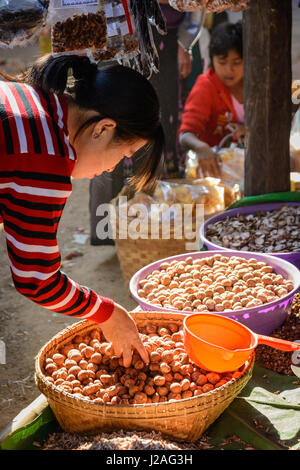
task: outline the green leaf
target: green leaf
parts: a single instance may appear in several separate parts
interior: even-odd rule
[[[252,378],[247,385],[222,415],[209,429],[208,434],[213,438],[212,445],[218,445],[221,438],[228,437],[232,434],[247,442],[257,449],[271,450],[286,449],[299,449],[300,427],[300,412],[299,397],[300,389],[294,386],[295,377],[283,376],[255,365]]]
[[[20,428],[15,431],[2,441],[0,445],[0,450],[38,450],[33,444],[35,441],[40,442],[47,438],[50,433],[56,432],[61,429],[56,420],[54,415],[49,406],[44,409],[40,415],[27,425]]]

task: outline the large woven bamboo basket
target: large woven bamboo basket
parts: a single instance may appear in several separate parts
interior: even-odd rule
[[[192,250],[187,248],[187,243],[191,243],[191,240],[187,240],[186,238],[178,239],[174,238],[174,227],[170,226],[170,239],[165,239],[161,238],[157,239],[145,238],[133,239],[129,238],[125,239],[119,238],[118,233],[118,221],[116,225],[117,231],[117,235],[115,241],[116,250],[121,270],[125,282],[127,287],[133,275],[143,267],[156,261],[164,258],[190,252]],[[195,222],[193,225],[193,230],[195,230]]]
[[[55,385],[47,381],[43,372],[43,365],[45,360],[62,346],[71,341],[76,334],[88,334],[90,330],[95,328],[95,323],[85,320],[72,325],[57,334],[41,349],[36,358],[35,368],[37,385],[40,390],[47,398],[50,406],[62,429],[68,432],[89,433],[109,432],[114,430],[153,431],[161,432],[166,437],[180,441],[196,441],[202,434],[221,414],[241,391],[251,377],[254,363],[254,355],[249,359],[249,364],[238,379],[234,379],[219,388],[199,396],[168,403],[163,403],[139,405],[122,405],[94,403],[84,399],[75,397],[69,393],[58,389]],[[164,327],[171,322],[182,325],[183,316],[179,314],[171,314],[152,312],[131,312],[139,328],[150,322]]]
[[[201,242],[199,235],[200,228],[195,218],[192,219],[189,230],[185,229],[181,239],[175,231],[174,225],[170,224],[170,230],[168,238],[162,238],[162,225],[160,222],[160,231],[159,238],[155,239],[147,236],[151,233],[151,227],[150,223],[146,226],[142,227],[140,234],[141,238],[134,239],[128,236],[122,229],[120,231],[118,216],[116,219],[116,231],[115,244],[118,258],[122,274],[126,285],[129,286],[130,280],[135,273],[145,266],[161,259],[190,252],[194,250],[199,251]],[[197,232],[197,238],[186,238]],[[212,215],[206,215],[203,220],[205,221]],[[213,215],[216,215],[220,212],[217,212]]]
[[[145,266],[161,259],[189,252],[195,250],[199,251],[201,242],[199,237],[200,223],[195,216],[191,221],[188,228],[186,223],[179,239],[175,230],[174,225],[170,224],[170,233],[168,237],[163,238],[163,221],[159,225],[159,233],[157,238],[152,238],[147,235],[151,233],[151,222],[141,228],[140,234],[140,238],[134,239],[128,235],[127,224],[120,225],[118,209],[118,197],[111,202],[115,205],[116,213],[115,225],[116,229],[115,238],[115,244],[122,274],[125,282],[128,287],[130,280],[135,273]],[[227,185],[219,183],[224,189],[224,201],[226,207],[234,202],[238,196],[235,190]],[[165,182],[181,184],[182,185],[190,185],[196,180],[185,178],[187,179],[166,179]],[[131,189],[125,187],[120,194],[126,196],[130,199],[135,194]],[[203,222],[214,215],[216,215],[221,211],[212,213],[204,213]],[[194,248],[190,247],[192,243]]]

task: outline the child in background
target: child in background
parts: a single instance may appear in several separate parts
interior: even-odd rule
[[[242,26],[240,22],[234,24],[228,23],[222,23],[213,30],[210,43],[210,54],[211,66],[205,74],[199,76],[187,99],[179,131],[181,147],[185,150],[194,150],[197,154],[204,176],[219,176],[220,172],[218,161],[215,153],[211,147],[218,145],[225,136],[232,130],[234,140],[244,136],[245,132],[244,121],[243,76],[244,72],[243,61]]]

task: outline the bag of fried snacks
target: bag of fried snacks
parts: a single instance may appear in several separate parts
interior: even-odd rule
[[[0,47],[6,47],[25,46],[29,43],[27,42],[38,36],[43,27],[47,12],[49,2],[46,0],[0,0]]]
[[[48,22],[51,26],[51,35],[52,51],[53,55],[70,54],[91,55],[91,51],[104,49],[107,39],[107,30],[106,17],[102,3],[97,0],[50,0]]]
[[[121,63],[134,57],[139,53],[139,44],[136,32],[135,22],[130,10],[129,0],[103,0],[104,10],[106,16],[107,28],[107,40],[106,44],[102,50],[96,50],[93,54],[95,60],[100,62],[115,59]]]

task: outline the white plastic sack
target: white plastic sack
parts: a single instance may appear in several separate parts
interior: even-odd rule
[[[291,172],[300,172],[300,107],[295,114],[292,123],[290,137],[290,146],[291,166]]]

